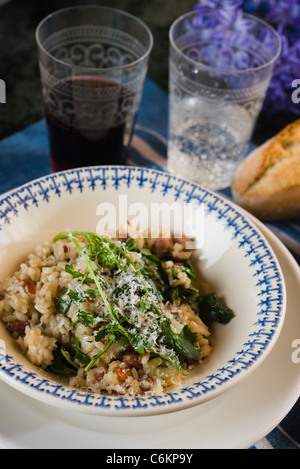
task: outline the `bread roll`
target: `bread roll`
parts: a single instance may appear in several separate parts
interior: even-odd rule
[[[235,173],[232,184],[232,193],[234,201],[257,217],[263,220],[277,220],[298,217],[300,216],[300,119],[299,119],[285,127],[282,131],[249,154],[243,161]]]

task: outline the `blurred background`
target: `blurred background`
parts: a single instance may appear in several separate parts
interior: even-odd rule
[[[0,139],[5,137],[39,120],[44,114],[37,60],[37,51],[35,37],[35,30],[39,22],[47,15],[59,9],[73,5],[96,4],[118,8],[128,12],[145,21],[152,31],[154,38],[154,45],[149,66],[148,76],[166,90],[168,85],[168,30],[172,22],[180,15],[192,9],[195,2],[194,0],[105,0],[98,1],[58,0],[45,1],[37,0],[11,0],[1,6],[0,0],[0,77],[6,82],[6,106],[1,106],[2,110],[0,117]]]
[[[6,105],[0,105],[0,140],[18,131],[42,118],[44,114],[39,77],[35,36],[35,30],[39,22],[47,15],[57,10],[68,6],[86,4],[99,4],[119,8],[139,17],[150,27],[154,37],[154,47],[151,55],[148,76],[166,91],[168,90],[168,31],[172,22],[179,16],[193,9],[196,4],[196,0],[102,0],[98,1],[58,0],[47,1],[35,0],[0,0],[0,78],[6,82]],[[290,109],[284,108],[261,114],[257,124],[253,139],[255,143],[260,143],[279,131],[283,126],[297,117]],[[251,9],[260,2],[254,1],[245,1],[244,4]],[[291,1],[285,0],[276,3],[288,7]],[[275,7],[271,2],[263,1],[264,5],[269,4],[270,10]],[[300,63],[300,47],[299,53],[298,68]]]

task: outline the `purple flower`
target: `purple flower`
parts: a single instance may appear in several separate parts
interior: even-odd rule
[[[252,19],[245,17],[245,16],[242,10],[241,11],[240,9],[236,11],[236,14],[234,23],[234,27],[235,29],[240,31],[244,31],[245,33],[254,28],[256,23]]]
[[[269,112],[279,111],[290,112],[297,114],[300,114],[300,107],[291,101],[292,88],[291,86],[294,79],[298,77],[300,78],[300,40],[291,45],[285,35],[281,33],[282,45],[282,52],[275,64],[272,78],[268,90],[264,106],[264,109]]]
[[[261,7],[262,3],[262,0],[244,0],[243,4],[243,8],[245,11],[252,12],[257,11],[257,9]]]
[[[195,6],[197,10],[198,9],[202,7],[200,6],[206,6],[210,8],[220,8],[224,10],[235,10],[241,6],[243,2],[243,0],[205,0]]]
[[[292,112],[300,115],[300,106],[293,103],[291,99],[292,90],[291,84],[295,78],[300,78],[300,0],[203,0],[197,4],[196,9],[207,8],[214,9],[219,22],[224,26],[223,33],[224,40],[218,56],[224,59],[224,64],[229,64],[230,55],[227,49],[234,43],[243,50],[231,56],[232,66],[239,70],[260,65],[251,52],[251,32],[253,28],[251,21],[243,16],[243,12],[250,13],[266,21],[277,29],[282,41],[282,51],[274,66],[273,74],[265,100],[264,109],[269,112],[276,112],[281,111]],[[271,51],[274,43],[274,38],[267,28],[258,35],[254,32],[256,39],[262,43],[266,51]],[[223,32],[219,28],[218,34],[219,38]]]

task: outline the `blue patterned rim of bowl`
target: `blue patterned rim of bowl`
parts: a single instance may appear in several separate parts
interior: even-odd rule
[[[192,406],[216,396],[231,386],[232,381],[238,381],[241,375],[248,374],[253,366],[259,362],[270,345],[279,334],[282,325],[285,307],[285,287],[280,267],[269,246],[256,228],[235,205],[218,195],[194,184],[170,175],[164,172],[145,168],[133,167],[106,167],[101,166],[75,169],[48,175],[26,184],[5,194],[0,197],[0,233],[17,218],[34,208],[57,201],[64,195],[83,194],[89,191],[104,191],[108,188],[117,191],[135,189],[141,190],[146,189],[152,193],[158,192],[162,198],[167,195],[174,201],[179,200],[185,204],[192,201],[197,204],[204,204],[206,215],[216,218],[225,231],[229,231],[248,262],[253,276],[256,276],[259,290],[259,301],[256,320],[244,345],[227,364],[202,380],[177,391],[150,397],[119,397],[93,394],[76,390],[41,376],[37,373],[27,370],[11,356],[5,353],[5,344],[0,339],[0,377],[16,388],[41,400],[46,400],[51,404],[90,413],[112,415],[142,415],[148,413],[166,413]]]

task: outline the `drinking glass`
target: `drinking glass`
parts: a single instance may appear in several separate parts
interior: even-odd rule
[[[168,167],[170,172],[213,190],[220,190],[230,185],[238,165],[247,152],[257,117],[261,109],[272,73],[275,60],[280,55],[281,45],[279,36],[273,28],[263,21],[253,16],[239,13],[224,16],[219,9],[203,8],[199,11],[190,12],[177,19],[172,25],[169,32],[170,46],[169,71],[169,126]]]
[[[50,147],[50,157],[52,168],[56,171],[83,166],[107,164],[125,164],[143,89],[148,66],[148,62],[153,43],[153,37],[148,27],[139,19],[125,12],[111,8],[92,5],[66,8],[49,15],[38,26],[36,32],[41,80]]]

